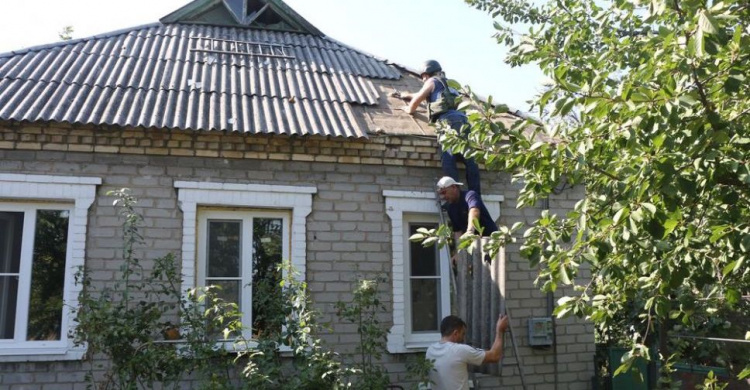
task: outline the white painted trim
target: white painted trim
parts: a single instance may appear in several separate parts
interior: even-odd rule
[[[74,275],[84,264],[85,257],[88,210],[96,197],[96,185],[102,184],[101,178],[92,177],[12,174],[0,174],[0,198],[6,199],[0,202],[0,207],[10,208],[45,209],[62,207],[70,212],[63,297],[64,306],[61,327],[62,341],[11,341],[3,340],[0,344],[0,362],[72,360],[81,359],[86,351],[86,345],[75,345],[74,340],[69,337],[75,326],[73,308],[78,308],[78,296],[82,287],[75,284]],[[38,202],[39,201],[62,203],[65,205]]]
[[[0,182],[18,182],[22,183],[69,184],[101,185],[103,179],[96,177],[59,176],[45,175],[15,174],[0,173]]]
[[[213,182],[202,182],[174,181],[174,187],[180,189],[194,189],[217,190],[241,191],[280,193],[311,194],[317,193],[317,187],[295,186],[272,185],[258,184],[219,183]]]
[[[383,190],[386,206],[386,212],[391,220],[392,246],[392,283],[393,305],[393,324],[387,339],[387,348],[390,353],[407,353],[423,351],[432,343],[439,341],[439,333],[431,334],[410,335],[406,321],[409,308],[406,299],[406,290],[408,283],[406,279],[406,268],[405,250],[408,239],[404,230],[404,214],[426,214],[438,219],[437,211],[436,194],[431,192],[405,191]],[[501,195],[482,195],[483,200],[493,219],[497,220],[500,215],[500,204],[505,198]],[[446,287],[450,284],[448,272],[443,272],[444,277],[443,282]],[[441,265],[447,263],[450,259],[444,259],[446,251],[440,251],[441,257]],[[447,299],[447,312],[450,313],[450,298]]]
[[[175,181],[174,185],[178,190],[178,203],[183,212],[182,272],[183,280],[183,292],[196,287],[197,235],[197,214],[199,206],[262,208],[274,210],[291,210],[291,229],[290,233],[291,247],[289,259],[294,267],[299,273],[302,280],[306,279],[306,218],[312,210],[312,195],[318,192],[316,187],[289,186],[204,182]]]
[[[416,199],[427,199],[435,201],[435,193],[430,192],[384,190],[382,195],[386,198],[392,197],[393,198]],[[490,194],[486,195],[482,194],[481,196],[483,202],[487,208],[490,215],[496,222],[500,216],[500,206],[504,201],[504,195],[494,194]],[[434,212],[435,210],[430,211]]]
[[[391,220],[392,246],[392,283],[393,305],[393,325],[387,337],[387,350],[391,353],[400,353],[415,352],[419,350],[407,347],[407,340],[409,336],[407,328],[407,305],[405,301],[407,296],[406,265],[405,250],[407,239],[404,229],[404,214],[427,214],[437,219],[437,206],[434,193],[405,191],[393,191],[385,190],[383,193],[386,205],[386,213]],[[438,337],[433,341],[439,341]]]
[[[403,241],[404,309],[404,337],[407,348],[413,348],[417,345],[426,347],[440,339],[438,327],[434,332],[428,332],[412,333],[411,325],[412,323],[412,303],[408,300],[411,296],[411,283],[410,250],[411,242],[408,240],[410,224],[439,224],[439,217],[436,212],[431,214],[417,213],[402,213],[404,237]],[[440,287],[440,300],[441,304],[440,311],[443,316],[451,313],[449,267],[449,259],[446,251],[435,248],[438,257],[439,275]],[[439,325],[442,315],[438,317],[436,325]]]

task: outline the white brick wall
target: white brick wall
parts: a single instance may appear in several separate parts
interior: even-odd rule
[[[194,263],[185,259],[195,258],[195,240],[190,237],[195,228],[196,208],[185,204],[182,198],[184,192],[217,191],[233,201],[248,204],[265,199],[267,207],[283,207],[282,196],[309,198],[309,205],[303,206],[294,223],[306,229],[292,238],[294,243],[301,243],[308,285],[317,309],[321,311],[323,320],[332,322],[333,332],[323,336],[327,345],[341,352],[353,351],[357,341],[355,325],[339,323],[333,305],[337,300],[348,301],[358,273],[368,276],[383,272],[397,280],[393,272],[394,245],[391,241],[393,222],[386,209],[387,191],[422,192],[431,194],[439,169],[391,166],[185,157],[132,156],[124,155],[0,150],[0,175],[14,174],[59,176],[72,171],[103,178],[88,216],[89,232],[85,239],[85,263],[94,270],[94,281],[97,286],[112,283],[118,272],[121,247],[121,225],[106,191],[128,186],[140,200],[136,208],[146,216],[143,231],[147,245],[142,256],[149,260],[173,251],[183,263],[183,273],[190,274]],[[531,389],[550,389],[555,377],[551,350],[536,350],[526,347],[526,317],[546,315],[546,298],[532,282],[536,274],[520,256],[519,243],[506,247],[508,305],[514,315],[514,324]],[[590,388],[590,378],[593,374],[593,326],[578,320],[558,321],[558,389]],[[70,382],[90,367],[89,363],[69,362],[31,365],[0,364],[0,389],[23,383],[20,376],[30,375],[32,382],[46,383],[41,375],[47,373],[70,373]],[[519,187],[510,184],[508,175],[483,172],[483,188],[487,194],[500,194],[504,196],[503,204],[497,203],[501,223],[507,225],[532,219],[541,209],[516,210],[514,201]],[[393,382],[405,385],[405,363],[412,355],[388,355],[383,357],[383,364],[391,370]],[[513,367],[507,366],[501,378],[483,378],[483,389],[521,387]],[[383,286],[383,295],[388,311],[380,318],[389,327],[395,324],[391,313],[399,302],[392,300],[394,285]],[[550,199],[550,210],[561,210],[580,196],[580,188]],[[304,187],[310,190],[300,193],[291,191],[286,187]],[[506,350],[509,366],[513,358],[509,346]],[[143,176],[150,176],[150,180],[139,180]],[[121,170],[122,165],[134,168]],[[241,194],[252,192],[252,197]]]

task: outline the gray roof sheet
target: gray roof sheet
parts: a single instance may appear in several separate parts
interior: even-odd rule
[[[238,131],[248,133],[366,137],[366,131],[352,109],[352,105],[374,106],[378,104],[380,96],[372,81],[400,79],[401,73],[394,66],[325,37],[284,32],[189,24],[153,24],[105,35],[23,50],[0,55],[0,119],[22,121],[53,121],[85,124],[154,127],[180,129]],[[285,45],[285,51],[294,59],[211,52],[236,50],[235,41]]]

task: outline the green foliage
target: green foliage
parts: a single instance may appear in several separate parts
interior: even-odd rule
[[[94,383],[93,375],[89,375],[90,384],[102,389],[122,389],[153,388],[156,383],[176,387],[184,374],[194,370],[210,372],[209,377],[222,378],[214,370],[223,367],[219,364],[204,365],[204,361],[221,355],[213,346],[213,341],[207,337],[214,322],[206,320],[198,303],[214,295],[208,290],[199,298],[197,290],[183,298],[179,289],[180,281],[174,258],[171,254],[154,260],[154,267],[146,274],[136,253],[136,247],[143,243],[139,229],[143,219],[135,210],[136,199],[125,189],[109,193],[116,197],[114,204],[123,220],[123,262],[113,285],[96,291],[90,274],[85,269],[79,270],[75,279],[83,288],[79,298],[80,307],[76,311],[77,326],[74,335],[77,343],[87,343],[90,358],[100,353],[111,361],[111,365],[102,382]],[[184,325],[189,325],[191,330],[185,343],[179,345],[171,342],[170,332],[179,336],[179,331],[167,318],[166,313],[176,315],[179,309]],[[218,311],[231,311],[231,305],[226,305],[214,297],[212,309]],[[184,359],[190,355],[197,359]]]
[[[61,40],[65,41],[72,40],[73,38],[74,29],[73,26],[64,26],[60,32],[58,32],[58,35]]]
[[[429,229],[422,227],[417,229],[416,233],[410,236],[409,240],[413,242],[421,242],[423,246],[428,247],[437,244],[439,248],[449,245],[453,242],[452,231],[447,225],[440,225],[434,229]],[[498,230],[490,235],[491,239],[486,245],[484,249],[488,251],[489,255],[492,257],[496,256],[500,249],[511,243],[515,243],[517,239],[512,235],[522,227],[522,223],[515,223],[512,227],[502,226],[498,226]],[[466,250],[472,253],[474,249],[472,246],[476,244],[481,235],[466,232],[457,239],[457,250]],[[481,233],[482,227],[478,225],[478,220],[475,220],[475,231]]]
[[[603,337],[614,340],[625,330],[634,332],[632,356],[656,342],[655,334],[662,332],[658,348],[663,360],[670,355],[669,334],[677,324],[693,330],[708,317],[737,313],[743,296],[750,288],[750,89],[744,87],[750,68],[750,4],[743,0],[711,1],[685,0],[554,0],[535,2],[520,0],[466,0],[495,17],[498,41],[511,47],[507,61],[515,66],[537,63],[549,79],[548,89],[532,102],[534,110],[548,126],[525,120],[508,127],[497,119],[507,108],[479,101],[472,95],[468,114],[473,130],[467,139],[446,130],[441,137],[444,147],[485,163],[491,169],[509,171],[521,185],[517,206],[528,207],[571,186],[585,186],[586,193],[567,215],[545,212],[525,231],[521,253],[540,271],[538,281],[546,292],[561,286],[576,285],[576,294],[560,299],[555,313],[559,316],[575,315],[592,319]],[[592,280],[576,284],[579,269],[584,264],[591,270]],[[747,353],[731,368],[735,374],[749,365]]]
[[[722,390],[727,388],[728,384],[724,383],[720,383],[718,379],[715,375],[713,371],[709,371],[705,379],[703,384],[696,385],[696,388],[702,390]]]
[[[750,377],[750,365],[749,363],[742,371],[738,376],[739,379],[745,379]],[[745,341],[750,341],[750,331],[747,331],[744,337]]]
[[[427,359],[424,355],[420,354],[415,357],[415,359],[407,364],[407,378],[416,380],[412,388],[415,390],[420,390],[424,388],[429,384],[434,384],[429,378],[430,373],[434,368],[434,361]]]
[[[345,379],[355,372],[342,365],[335,353],[325,350],[316,335],[322,328],[317,322],[318,313],[310,308],[311,304],[308,296],[306,283],[298,280],[292,267],[288,262],[277,266],[276,273],[284,275],[280,282],[273,278],[263,279],[256,284],[255,297],[259,297],[258,311],[264,313],[263,329],[254,329],[254,333],[260,336],[255,340],[242,340],[235,343],[239,351],[238,360],[247,359],[243,371],[246,387],[254,389],[296,389],[303,390],[326,389],[341,389],[350,387]]]
[[[90,274],[84,269],[77,274],[77,282],[83,286],[76,315],[78,323],[75,333],[77,343],[87,343],[90,357],[101,354],[112,363],[103,379],[96,381],[93,374],[89,375],[90,386],[102,389],[181,388],[188,373],[199,389],[336,389],[349,387],[344,380],[354,372],[343,366],[335,354],[324,349],[316,335],[320,328],[316,321],[317,313],[310,309],[305,284],[297,280],[292,266],[285,262],[272,272],[283,277],[267,277],[255,284],[256,309],[264,315],[252,339],[244,338],[246,328],[240,321],[241,315],[236,304],[224,301],[218,286],[196,288],[181,294],[181,280],[173,254],[155,259],[151,271],[146,273],[136,252],[143,242],[139,233],[142,217],[135,210],[136,200],[126,189],[110,193],[117,197],[114,203],[123,219],[123,264],[114,285],[96,290]],[[170,322],[179,317],[179,326]]]
[[[357,325],[357,331],[361,340],[356,350],[359,354],[359,361],[355,365],[358,375],[358,379],[354,385],[354,389],[384,389],[389,383],[388,372],[381,366],[377,362],[382,356],[386,349],[386,343],[388,331],[377,317],[387,310],[379,298],[379,284],[386,282],[385,277],[379,276],[374,279],[358,279],[352,302],[337,302],[336,307],[340,318],[346,321]]]

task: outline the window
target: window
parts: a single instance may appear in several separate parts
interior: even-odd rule
[[[0,361],[51,360],[78,359],[84,354],[84,347],[75,345],[69,337],[73,326],[73,314],[70,309],[77,306],[80,288],[74,284],[74,274],[79,266],[83,265],[88,207],[93,202],[96,186],[102,180],[95,178],[0,174],[0,235]]]
[[[440,339],[439,324],[443,317],[451,313],[450,292],[450,274],[448,252],[435,247],[423,248],[420,243],[411,243],[408,238],[420,227],[432,228],[437,226],[439,218],[435,194],[431,192],[393,191],[385,190],[386,213],[391,220],[392,246],[393,326],[388,336],[387,346],[389,353],[401,353],[421,351]],[[500,204],[504,197],[498,195],[484,195],[483,199],[490,213],[496,220],[499,216]]]
[[[408,215],[404,217],[405,246],[406,259],[405,264],[407,278],[405,292],[405,304],[407,308],[406,334],[411,334],[411,341],[418,341],[422,339],[427,342],[434,341],[435,332],[439,332],[439,324],[443,317],[450,314],[449,266],[447,260],[441,261],[441,251],[444,255],[442,259],[447,256],[445,250],[439,250],[437,246],[425,247],[418,242],[412,242],[407,239],[421,228],[433,229],[438,227],[435,216],[417,215]],[[427,335],[426,339],[418,336]]]
[[[178,197],[183,214],[183,238],[182,253],[183,291],[197,286],[214,284],[223,286],[224,298],[238,303],[243,313],[242,324],[253,324],[253,329],[263,329],[263,313],[253,309],[253,293],[264,287],[259,281],[282,277],[273,274],[275,264],[288,259],[304,281],[306,270],[306,218],[312,209],[312,195],[318,191],[313,187],[177,181]]]
[[[264,314],[259,309],[258,300],[253,300],[253,292],[262,291],[267,294],[272,294],[282,278],[276,271],[276,266],[289,257],[289,222],[288,213],[258,211],[254,210],[234,210],[198,209],[198,264],[197,273],[198,285],[215,285],[221,287],[221,298],[229,302],[236,303],[242,312],[242,324],[251,324],[254,331],[265,329]],[[245,337],[253,337],[249,334]]]
[[[59,205],[50,210],[46,204],[44,209],[31,205],[17,206],[7,205],[0,206],[0,340],[20,340],[27,341],[50,340],[61,340],[61,329],[63,306],[64,273],[68,239],[68,227],[70,206]]]

